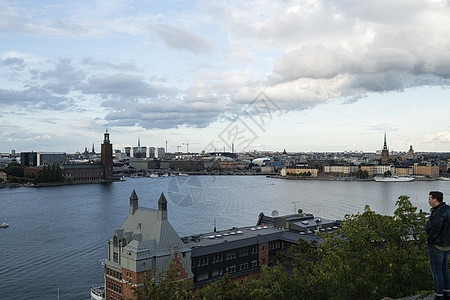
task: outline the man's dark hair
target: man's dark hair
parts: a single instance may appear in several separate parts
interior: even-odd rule
[[[439,191],[432,191],[428,194],[430,195],[440,203],[443,202],[443,193]]]

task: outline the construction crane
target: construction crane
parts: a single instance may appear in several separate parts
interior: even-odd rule
[[[186,145],[187,153],[189,153],[189,145],[194,144],[199,144],[197,143],[189,143],[188,140],[185,144],[184,142],[183,145]]]
[[[177,149],[177,153],[180,153],[180,148],[183,146],[180,145],[178,146],[173,146],[171,147],[176,147]]]

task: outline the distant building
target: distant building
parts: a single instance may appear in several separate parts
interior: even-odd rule
[[[126,157],[131,157],[131,147],[124,147],[124,151],[126,155]]]
[[[0,171],[0,182],[6,182],[7,180],[7,173]]]
[[[435,164],[430,162],[425,162],[427,163],[414,163],[413,169],[415,175],[421,175],[427,177],[432,177],[434,178],[439,176],[439,166]]]
[[[21,152],[20,157],[21,158],[20,162],[22,166],[24,166],[33,167],[38,165],[37,156],[37,152],[36,152],[30,151],[32,152]]]
[[[107,180],[111,180],[113,177],[113,164],[112,145],[110,142],[108,130],[104,133],[104,138],[103,142],[101,146],[101,162],[103,169],[103,179]]]
[[[65,163],[66,159],[66,153],[64,152],[39,152],[37,156],[37,165],[39,166],[55,164],[59,164],[61,165]]]
[[[148,154],[148,158],[154,158],[156,157],[155,152],[155,147],[149,147],[148,149],[149,153]]]
[[[298,175],[307,173],[312,174],[308,177],[317,177],[318,173],[318,169],[316,168],[311,168],[307,166],[298,166],[296,167],[287,167],[282,169],[280,173],[281,176],[300,176]]]
[[[165,158],[165,151],[164,147],[158,147],[157,150],[157,157],[161,159],[164,158]]]
[[[414,158],[414,152],[413,147],[414,146],[410,145],[410,148],[408,152],[408,156],[407,158],[411,160],[415,159]]]
[[[381,159],[380,163],[381,165],[385,165],[389,164],[389,150],[387,146],[386,138],[386,134],[385,132],[384,139],[384,144],[383,149],[381,153]]]
[[[347,176],[354,174],[359,170],[359,167],[355,165],[349,164],[342,164],[330,165],[326,164],[325,166],[324,164],[324,171],[325,173],[329,173]]]

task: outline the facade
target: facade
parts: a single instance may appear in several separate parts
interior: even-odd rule
[[[367,172],[370,178],[371,177],[373,176],[376,175],[376,166],[372,164],[367,164],[365,165],[360,165],[360,170],[363,171],[367,171]]]
[[[161,159],[164,158],[165,158],[165,148],[161,147],[158,147],[157,150],[157,157]]]
[[[149,147],[148,150],[149,151],[148,158],[155,158],[155,147]]]
[[[355,174],[359,169],[359,167],[355,165],[324,165],[324,172],[326,173],[330,173],[348,175]]]
[[[143,277],[147,271],[156,269],[160,272],[167,271],[171,266],[180,270],[181,280],[188,280],[192,288],[197,288],[216,280],[228,272],[233,281],[241,282],[245,278],[254,278],[259,275],[261,266],[270,263],[278,251],[285,251],[301,239],[308,241],[321,240],[317,233],[331,232],[340,226],[340,221],[328,220],[317,218],[310,214],[298,214],[279,217],[269,217],[261,213],[255,226],[241,227],[233,227],[229,229],[180,238],[168,221],[167,214],[167,202],[163,194],[159,197],[157,210],[138,206],[138,198],[134,189],[129,200],[129,215],[121,226],[115,232],[107,244],[107,257],[104,268],[106,299],[133,299],[132,287],[138,290],[141,286]]]
[[[439,166],[435,164],[428,162],[426,163],[414,163],[413,169],[415,175],[419,175],[427,177],[438,177],[439,175]]]
[[[396,166],[395,169],[395,174],[399,176],[411,176],[413,173],[413,168],[410,166]]]
[[[304,173],[308,173],[308,172],[312,175],[308,177],[317,177],[318,171],[318,169],[316,168],[312,168],[305,166],[299,166],[295,167],[287,167],[282,169],[280,175],[283,176],[287,176],[298,175]]]
[[[109,136],[108,129],[104,134],[104,138],[103,142],[101,146],[101,162],[103,169],[103,179],[107,180],[111,180],[113,177],[113,154],[112,145],[110,141]]]
[[[30,152],[21,152],[20,156],[21,158],[21,160],[20,161],[22,166],[33,167],[38,165],[37,158],[37,153],[32,151]]]
[[[74,182],[89,182],[102,181],[104,178],[104,169],[102,165],[98,164],[71,164],[69,165],[65,165],[61,166],[62,174],[63,177],[70,178]]]
[[[375,171],[377,175],[383,175],[385,172],[390,171],[393,175],[395,172],[395,167],[388,164],[386,165],[380,164],[375,166]]]
[[[138,206],[138,198],[134,190],[130,198],[129,215],[123,224],[115,231],[113,236],[108,242],[108,255],[104,267],[106,295],[106,299],[120,299],[125,298],[129,299],[133,298],[133,292],[131,288],[135,288],[139,289],[145,271],[150,270],[167,271],[172,261],[183,271],[187,280],[191,280],[193,276],[191,269],[191,249],[187,247],[175,231],[167,219],[167,201],[162,193],[158,203],[158,210],[143,208]],[[128,280],[132,284],[127,284]]]
[[[7,180],[7,173],[0,171],[0,182],[6,182]]]
[[[64,152],[42,152],[37,154],[37,165],[39,166],[55,164],[59,164],[61,165],[65,163],[66,159],[66,153]]]

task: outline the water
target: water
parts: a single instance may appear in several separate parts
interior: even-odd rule
[[[212,231],[215,218],[218,230],[239,226],[254,225],[260,212],[270,215],[273,210],[278,210],[280,214],[292,213],[301,208],[305,212],[332,219],[341,219],[344,215],[363,211],[366,204],[378,213],[392,214],[395,209],[395,202],[400,195],[408,195],[415,206],[428,211],[428,191],[433,190],[444,191],[444,199],[450,196],[450,182],[441,181],[394,183],[327,181],[304,181],[273,179],[262,176],[180,176],[154,179],[146,178],[137,178],[110,184],[93,184],[39,188],[0,188],[0,222],[9,222],[10,228],[0,230],[0,299],[57,299],[57,288],[61,299],[89,299],[89,291],[91,284],[103,283],[103,270],[99,261],[106,257],[107,241],[127,217],[130,193],[135,189],[139,198],[139,205],[156,208],[160,193],[164,192],[168,201],[168,215],[171,223],[180,236]]]

